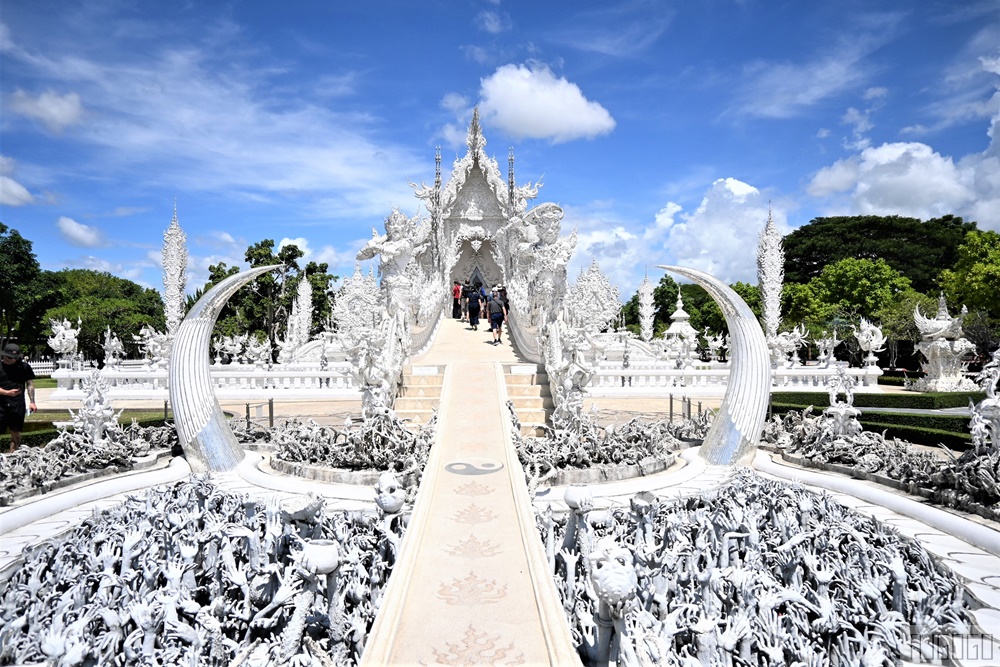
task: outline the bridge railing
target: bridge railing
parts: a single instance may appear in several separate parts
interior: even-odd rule
[[[535,328],[523,325],[518,318],[516,312],[512,309],[508,314],[508,333],[514,345],[515,350],[526,362],[539,364],[544,363],[544,356],[539,342],[538,333]]]

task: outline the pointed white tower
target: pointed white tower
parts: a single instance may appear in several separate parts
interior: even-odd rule
[[[172,220],[169,227],[164,233],[164,241],[161,254],[163,270],[164,292],[164,312],[168,337],[172,337],[185,315],[185,304],[186,272],[188,257],[186,245],[186,235],[180,227],[178,222],[176,202],[175,201]]]

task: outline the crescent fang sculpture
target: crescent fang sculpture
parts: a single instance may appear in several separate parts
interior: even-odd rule
[[[179,440],[193,471],[198,472],[232,470],[243,460],[244,453],[231,430],[212,388],[210,373],[210,343],[212,331],[219,314],[231,296],[241,287],[256,277],[281,266],[271,265],[247,270],[225,279],[207,292],[192,308],[178,327],[171,351],[169,367],[169,395]]]
[[[766,416],[771,382],[771,367],[766,339],[756,317],[741,297],[728,286],[713,276],[698,270],[674,266],[657,266],[662,269],[685,276],[703,287],[721,308],[730,332],[730,378],[717,415],[701,446],[700,455],[711,464],[724,465],[749,465],[756,449]]]

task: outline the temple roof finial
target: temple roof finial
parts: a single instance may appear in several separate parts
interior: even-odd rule
[[[481,124],[480,124],[478,107],[474,107],[472,119],[469,126],[468,134],[466,143],[469,151],[478,161],[480,150],[485,146],[486,142],[482,134]]]

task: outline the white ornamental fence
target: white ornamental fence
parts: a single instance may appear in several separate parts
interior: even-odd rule
[[[665,369],[662,365],[646,364],[635,364],[627,368],[600,365],[587,386],[587,395],[594,397],[667,397],[671,395],[680,396],[722,396],[727,388],[729,377],[729,367],[725,365],[704,368],[686,369]],[[837,375],[837,367],[822,368],[805,366],[772,369],[772,391],[828,391],[828,381]],[[846,375],[855,379],[854,391],[860,393],[882,393],[876,379],[883,373],[876,367],[846,368]]]
[[[301,365],[274,365],[269,369],[252,365],[232,364],[215,364],[209,368],[216,396],[222,400],[271,398],[280,399],[359,399],[359,386],[349,362],[333,362],[323,369]],[[104,368],[100,376],[107,382],[109,398],[113,400],[165,400],[169,399],[168,372],[166,368],[146,365],[135,367]],[[84,399],[84,381],[91,376],[92,370],[60,368],[51,375],[58,383],[52,395],[53,399]]]

